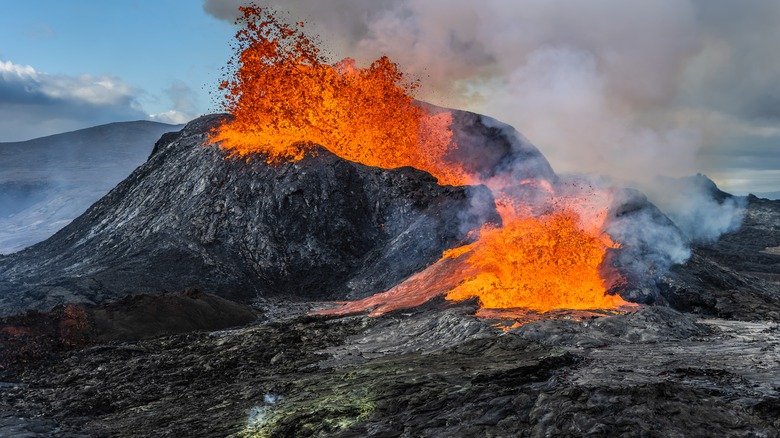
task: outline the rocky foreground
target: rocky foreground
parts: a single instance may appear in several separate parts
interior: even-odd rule
[[[780,437],[780,295],[776,281],[778,229],[771,225],[780,211],[779,204],[750,198],[744,227],[711,246],[696,248],[692,259],[666,276],[664,306],[644,306],[620,315],[603,312],[559,312],[547,319],[516,326],[515,321],[473,317],[475,304],[432,301],[417,309],[397,311],[375,318],[362,315],[331,317],[307,315],[334,303],[266,299],[245,306],[195,290],[155,296],[141,295],[102,305],[60,306],[47,313],[30,312],[1,320],[0,437],[258,436],[497,436],[697,436]],[[754,244],[758,232],[766,244]]]
[[[744,321],[699,317],[663,307],[644,307],[635,312],[609,317],[574,318],[533,322],[505,332],[492,321],[474,318],[472,305],[430,304],[428,308],[371,318],[362,316],[331,318],[300,315],[309,305],[265,302],[262,320],[240,329],[191,332],[132,342],[108,341],[58,353],[56,359],[5,369],[0,398],[0,436],[239,436],[719,436],[778,436],[780,425],[780,324],[776,321]]]
[[[374,318],[363,315],[311,316],[310,311],[331,307],[333,303],[266,299],[245,306],[195,290],[159,296],[138,296],[103,305],[62,306],[46,313],[33,312],[1,320],[0,436],[110,437],[135,436],[374,436],[378,437],[457,436],[625,436],[780,437],[780,293],[777,282],[780,203],[750,198],[743,227],[715,244],[694,248],[693,258],[661,279],[659,304],[616,315],[605,312],[558,312],[518,327],[514,320],[475,318],[475,303],[452,304],[437,299],[415,309],[397,311]],[[539,319],[539,315],[517,316],[519,322]]]

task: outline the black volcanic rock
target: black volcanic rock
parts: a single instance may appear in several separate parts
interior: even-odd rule
[[[227,331],[185,334],[122,344],[102,345],[62,354],[59,360],[29,368],[0,384],[0,432],[39,426],[39,436],[158,436],[380,437],[649,436],[778,436],[779,324],[765,321],[746,322],[706,319],[657,307],[646,307],[635,313],[602,319],[541,321],[503,333],[487,321],[461,314],[456,309],[423,311],[369,318],[365,316],[334,318],[298,317]],[[19,419],[4,427],[6,417]]]
[[[741,226],[738,230],[727,234],[711,245],[702,246],[701,251],[711,257],[715,258],[725,265],[739,272],[750,274],[775,282],[780,282],[780,200],[772,200],[762,199],[751,195],[746,198],[746,206],[745,215]]]
[[[260,159],[226,160],[218,149],[201,145],[214,116],[193,121],[182,133],[162,137],[148,163],[59,235],[20,254],[0,259],[5,304],[46,307],[57,299],[102,301],[148,289],[157,295],[136,295],[98,306],[63,304],[51,311],[4,318],[0,327],[0,353],[16,352],[6,369],[0,368],[0,436],[346,436],[498,436],[778,436],[780,399],[780,295],[772,278],[778,211],[776,205],[750,199],[745,227],[715,245],[688,247],[676,225],[637,191],[625,190],[610,211],[611,230],[625,245],[611,252],[611,264],[637,276],[623,293],[675,308],[641,305],[635,311],[608,317],[612,312],[549,313],[550,320],[535,321],[520,313],[501,322],[474,316],[474,302],[445,305],[444,299],[374,317],[363,315],[332,317],[301,315],[334,304],[291,300],[366,294],[439,256],[436,252],[463,238],[466,229],[492,217],[467,217],[465,206],[485,197],[482,188],[440,187],[428,174],[410,169],[386,171],[343,161],[323,150],[315,157],[274,169]],[[250,298],[256,293],[267,295],[254,302],[265,318],[247,327],[207,332],[253,319],[254,309],[192,289],[172,294],[159,294],[160,289],[190,283],[209,286],[227,296]],[[484,142],[498,157],[518,148],[500,138]],[[470,135],[490,139],[495,131],[477,118]],[[679,246],[689,260],[667,271]],[[482,161],[486,172],[504,159]]]
[[[47,312],[30,311],[0,319],[0,371],[23,366],[27,364],[49,361],[58,353],[102,343],[121,341],[133,341],[167,335],[199,331],[213,331],[245,325],[258,320],[258,312],[249,307],[194,289],[174,293],[158,295],[137,295],[102,305],[59,305]]]
[[[486,116],[466,111],[447,110],[427,105],[433,111],[450,111],[452,115],[452,123],[453,139],[458,146],[452,157],[461,162],[469,173],[478,175],[483,181],[496,176],[510,176],[515,182],[530,179],[542,179],[551,183],[557,180],[557,176],[546,159],[531,142],[511,126]]]
[[[213,115],[192,121],[179,133],[162,136],[148,161],[81,216],[50,239],[21,252],[0,259],[0,307],[5,315],[29,308],[46,309],[67,302],[102,302],[140,293],[157,293],[194,287],[226,297],[246,301],[259,295],[278,294],[309,299],[361,297],[386,289],[439,258],[441,251],[463,241],[470,229],[490,220],[498,220],[487,188],[440,186],[430,174],[410,168],[383,170],[343,160],[323,149],[300,161],[271,167],[260,157],[229,159],[217,146],[205,146],[208,132],[225,116]],[[485,203],[472,209],[474,202]],[[468,211],[483,212],[476,216]]]

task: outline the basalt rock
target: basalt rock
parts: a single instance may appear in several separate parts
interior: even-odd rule
[[[364,295],[383,289],[439,257],[440,251],[463,240],[468,229],[496,218],[489,195],[482,188],[440,187],[430,175],[411,169],[386,171],[343,161],[322,150],[315,156],[276,168],[257,157],[246,160],[227,159],[219,149],[202,145],[217,116],[195,120],[180,133],[162,137],[149,161],[88,212],[50,240],[11,257],[0,258],[3,305],[46,307],[61,301],[106,301],[129,294],[135,295],[102,305],[59,305],[49,312],[6,318],[0,326],[0,346],[18,355],[0,373],[0,436],[96,436],[365,436],[388,437],[427,436],[779,436],[780,331],[776,274],[778,204],[750,198],[744,228],[711,245],[688,248],[674,224],[639,193],[631,190],[611,212],[613,231],[626,245],[611,252],[612,262],[626,273],[648,272],[645,282],[635,280],[622,291],[647,300],[635,312],[608,317],[611,312],[552,313],[535,321],[520,315],[501,321],[474,317],[475,302],[451,303],[439,298],[413,309],[396,310],[375,318],[364,315],[333,317],[302,315],[334,304],[302,301]],[[463,113],[455,119],[472,127],[457,134],[498,146],[474,170],[491,175],[507,155],[524,150],[480,119]],[[258,313],[248,307],[192,289],[170,295],[158,293],[187,285],[245,300],[259,295],[260,319],[243,328],[219,329],[252,320]],[[672,261],[652,245],[662,239],[670,247],[684,247],[687,262],[667,269]],[[464,208],[487,195],[486,209]],[[464,211],[487,211],[487,215],[467,217]],[[638,258],[658,264],[631,264]]]
[[[364,316],[333,318],[297,317],[226,331],[184,334],[128,343],[102,345],[62,354],[58,360],[26,369],[0,383],[0,432],[38,429],[26,436],[87,436],[322,437],[552,436],[778,436],[779,328],[777,323],[728,321],[681,314],[668,308],[648,307],[632,314],[581,321],[564,320],[535,322],[505,333],[482,320],[458,312],[462,309],[416,311],[373,318]]]
[[[101,305],[79,305],[73,304],[59,305],[47,312],[30,311],[0,319],[0,371],[22,367],[28,364],[50,361],[60,353],[102,343],[134,341],[168,335],[200,331],[212,331],[246,325],[263,317],[252,308],[194,289],[174,293],[158,295],[137,295]]]
[[[708,243],[692,243],[674,222],[636,190],[626,189],[618,194],[616,204],[611,207],[606,231],[621,244],[621,248],[609,250],[607,263],[617,269],[627,281],[614,287],[613,291],[633,302],[666,306],[685,312],[705,315],[748,320],[758,317],[773,320],[780,320],[780,229],[780,201],[763,200],[753,197],[747,199],[743,224],[738,230],[725,234],[719,241]],[[713,199],[722,200],[732,196],[719,190],[713,184],[711,190]]]

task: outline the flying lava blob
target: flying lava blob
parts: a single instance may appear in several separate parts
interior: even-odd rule
[[[255,6],[242,7],[235,55],[229,64],[229,77],[220,84],[225,100],[223,106],[233,116],[213,132],[210,140],[235,156],[259,154],[270,164],[300,160],[318,144],[346,160],[383,168],[410,166],[429,172],[443,184],[462,185],[479,181],[450,157],[456,149],[450,127],[452,119],[449,112],[433,114],[415,103],[411,94],[420,84],[407,81],[397,65],[384,56],[365,68],[358,68],[351,58],[330,64],[312,40],[302,32],[303,23],[285,24],[271,12]],[[542,213],[535,213],[519,199],[500,195],[498,204],[503,226],[487,225],[482,227],[474,243],[445,252],[440,261],[388,291],[347,305],[329,313],[345,313],[368,310],[376,314],[395,308],[412,307],[442,293],[450,301],[476,297],[483,308],[523,308],[541,312],[556,309],[611,309],[626,304],[619,296],[607,295],[601,268],[608,248],[616,246],[602,230],[601,224],[586,224],[575,209],[563,207],[558,201],[546,203]],[[596,216],[604,219],[606,209]]]

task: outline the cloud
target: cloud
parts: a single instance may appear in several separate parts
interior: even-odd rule
[[[350,56],[365,64],[385,54],[422,81],[421,99],[485,113],[515,126],[540,148],[559,172],[597,172],[619,179],[651,179],[658,174],[681,176],[703,171],[719,173],[731,166],[725,154],[712,154],[712,149],[733,151],[737,156],[742,143],[758,144],[766,154],[772,151],[767,137],[760,131],[780,119],[780,56],[773,47],[780,37],[776,19],[780,14],[780,3],[773,0],[759,0],[739,3],[722,0],[597,0],[586,2],[574,0],[408,0],[367,2],[362,0],[270,0],[262,3],[290,13],[294,20],[308,20],[308,30],[320,35],[334,58]],[[222,20],[233,21],[243,0],[205,0],[204,10]],[[726,161],[712,160],[715,155]]]
[[[173,124],[183,124],[197,117],[199,114],[197,110],[196,93],[187,85],[181,81],[177,81],[164,91],[173,104],[173,109],[163,112],[150,115],[152,120]]]
[[[110,122],[148,118],[136,100],[136,91],[115,77],[83,75],[79,76],[54,75],[38,72],[33,67],[0,60],[0,141],[17,141]]]

